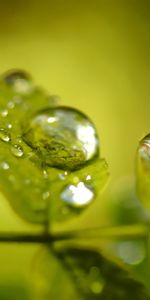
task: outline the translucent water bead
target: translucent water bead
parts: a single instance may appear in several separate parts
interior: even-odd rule
[[[140,141],[137,153],[136,168],[136,177],[137,185],[136,183],[138,195],[143,204],[150,209],[150,134],[149,134],[146,136]]]
[[[83,182],[79,182],[76,186],[74,185],[68,185],[62,192],[60,196],[64,203],[68,204],[70,206],[80,208],[89,205],[92,201],[95,195],[93,190],[89,187]]]
[[[3,79],[6,83],[7,84],[15,90],[13,91],[15,91],[22,94],[27,94],[31,92],[32,92],[33,87],[31,78],[29,74],[23,71],[19,70],[13,70],[8,72],[3,75]]]
[[[24,124],[23,137],[24,141],[30,146],[34,149],[36,149],[41,158],[45,164],[62,169],[74,170],[79,168],[88,161],[96,157],[99,153],[99,142],[96,130],[94,125],[89,119],[86,115],[75,109],[67,107],[57,107],[55,108],[49,108],[39,112],[31,118]]]

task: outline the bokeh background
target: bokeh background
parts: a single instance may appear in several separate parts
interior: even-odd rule
[[[149,0],[92,0],[69,0],[45,0],[41,1],[31,0],[22,1],[18,0],[0,0],[0,72],[13,68],[22,68],[31,73],[37,83],[45,87],[50,93],[59,95],[62,99],[62,104],[74,106],[84,111],[92,118],[96,125],[101,139],[102,154],[106,157],[110,166],[112,177],[116,176],[127,175],[133,172],[134,164],[134,157],[138,141],[145,134],[149,132],[150,92],[150,6]]]
[[[134,171],[135,153],[139,140],[150,131],[149,117],[150,112],[150,0],[79,0],[44,0],[40,1],[34,0],[0,0],[0,74],[11,68],[23,69],[31,73],[36,83],[44,87],[52,94],[59,95],[63,104],[76,107],[89,115],[96,125],[100,136],[102,156],[106,158],[109,164],[112,182],[127,175],[133,175]],[[29,273],[33,256],[37,253],[38,246],[0,245],[1,267],[0,276],[0,299],[5,300],[13,299],[22,300],[30,299],[26,287],[30,285]],[[13,228],[20,230],[23,224],[8,205],[4,200],[0,202],[1,230]],[[95,220],[95,211],[91,220]],[[31,229],[26,224],[25,228]]]

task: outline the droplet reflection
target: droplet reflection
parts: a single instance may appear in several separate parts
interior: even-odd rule
[[[83,207],[89,204],[90,204],[94,197],[95,196],[93,191],[87,186],[83,183],[85,182],[79,182],[76,186],[74,185],[69,185],[66,187],[65,187],[60,196],[63,201],[67,204],[74,207]]]
[[[22,157],[24,155],[23,148],[19,145],[16,144],[11,146],[11,151],[14,156],[18,157]]]
[[[146,250],[144,242],[140,241],[124,241],[119,244],[119,246],[118,250],[120,258],[126,263],[132,265],[137,265],[139,264],[145,259],[146,255]]]
[[[15,71],[11,71],[5,74],[4,75],[3,77],[5,82],[10,86],[13,87],[14,90],[19,93],[26,94],[27,94],[33,91],[32,81],[30,77],[26,72],[18,70],[13,70]]]
[[[9,142],[11,139],[11,137],[9,133],[6,132],[8,131],[4,130],[6,129],[0,128],[0,139],[5,142]]]
[[[63,169],[68,169],[73,170],[79,168],[87,161],[93,158],[98,155],[99,151],[99,143],[97,133],[95,128],[92,122],[83,114],[77,110],[71,108],[65,107],[57,107],[53,108],[47,109],[38,113],[25,124],[24,125],[24,132],[23,137],[26,143],[33,148],[38,149],[46,164]]]
[[[149,134],[146,136],[140,141],[137,153],[136,168],[136,184],[138,196],[141,201],[146,207],[150,209],[150,134]]]

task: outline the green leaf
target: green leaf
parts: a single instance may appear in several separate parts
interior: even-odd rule
[[[93,191],[93,197],[92,201],[93,205],[96,200],[99,200],[98,197],[100,193],[103,189],[108,181],[109,175],[107,162],[103,159],[96,159],[81,169],[70,173],[64,176],[62,180],[58,180],[58,173],[55,172],[56,176],[54,182],[51,186],[51,192],[53,200],[50,207],[50,219],[56,222],[60,222],[65,220],[69,220],[73,217],[80,215],[90,205],[80,205],[80,200],[82,204],[82,200],[84,196],[82,189],[78,194],[78,199],[79,197],[78,205],[68,205],[61,197],[62,194],[66,187],[73,185],[77,186],[81,182],[85,183],[87,186],[92,187]],[[50,178],[51,178],[51,170],[47,170]],[[63,177],[63,172],[59,175]],[[79,218],[78,221],[79,223]]]
[[[75,300],[77,299],[82,300],[82,296],[76,288],[69,273],[59,261],[57,257],[49,246],[41,250],[35,258],[34,263],[34,268],[31,279],[32,281],[32,299],[39,300],[57,299],[57,300],[61,299],[70,300],[70,299]]]
[[[45,223],[47,216],[46,212],[47,206],[46,201],[43,201],[43,195],[47,189],[47,183],[44,179],[43,170],[39,168],[37,163],[34,162],[34,154],[31,148],[24,143],[22,139],[22,123],[26,116],[36,110],[40,109],[44,106],[50,105],[48,96],[40,89],[33,86],[27,93],[16,90],[14,86],[1,79],[0,84],[0,98],[1,96],[0,113],[1,114],[0,123],[0,189],[11,205],[20,216],[29,221],[35,223]]]
[[[53,248],[53,256],[52,253],[52,249],[47,249],[42,257],[38,257],[36,263],[34,283],[35,281],[35,290],[33,299],[43,300],[52,299],[63,299],[70,300],[68,299],[99,300],[111,300],[124,300],[129,299],[146,300],[150,299],[148,295],[146,295],[143,285],[137,281],[136,281],[124,270],[109,261],[96,251],[84,248],[60,247],[58,251],[57,246]],[[43,284],[39,284],[40,281]]]
[[[30,77],[25,73],[16,71],[4,75],[0,81],[0,95],[1,99],[0,112],[0,190],[18,215],[29,222],[48,225],[50,221],[54,220],[58,221],[67,219],[81,212],[88,206],[87,204],[96,198],[99,192],[105,184],[108,178],[108,168],[104,160],[97,158],[99,149],[97,134],[93,123],[83,114],[74,109],[61,107],[57,109],[54,109],[55,102],[53,98],[48,96],[43,90],[35,86]],[[85,205],[70,205],[71,203],[66,203],[61,194],[65,188],[70,189],[71,184],[78,194],[78,200]],[[59,114],[61,123],[55,122],[54,127],[50,127],[50,137],[47,133],[49,123],[45,123],[45,116],[42,111],[52,114]],[[81,127],[82,130],[79,139],[75,135]],[[67,115],[70,128],[66,130],[66,121]],[[63,167],[62,162],[65,161],[65,170],[53,167]],[[77,162],[78,153],[80,152],[81,161]],[[28,122],[32,130],[26,128]],[[55,117],[51,117],[48,121],[52,122]],[[84,126],[86,129],[86,136],[83,132]],[[87,148],[87,159],[84,152]],[[88,135],[93,139],[88,141]],[[73,193],[69,200],[74,197]],[[32,125],[36,123],[36,128]],[[83,199],[84,195],[88,198]],[[55,163],[58,159],[58,164]],[[28,134],[26,135],[26,129]],[[69,140],[71,139],[71,145]]]

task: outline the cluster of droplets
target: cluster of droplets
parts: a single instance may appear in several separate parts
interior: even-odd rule
[[[25,110],[25,108],[27,104],[24,100],[22,96],[26,94],[31,93],[32,88],[33,90],[33,85],[30,76],[24,72],[20,71],[14,71],[12,72],[5,73],[1,81],[5,83],[4,89],[9,89],[12,96],[10,100],[9,98],[6,102],[5,108],[3,107],[0,111],[0,140],[9,144],[11,153],[16,157],[22,157],[24,153],[23,147],[18,143],[14,141],[12,141],[12,135],[13,125],[11,121],[10,120],[12,119],[12,115],[14,112],[16,107],[20,109]],[[15,123],[17,123],[17,119],[16,118]]]
[[[12,144],[11,141],[11,134],[4,129],[2,128],[0,128],[0,140],[6,143],[9,143],[11,153],[16,157],[20,158],[21,157],[24,155],[24,151],[22,146],[18,144]]]
[[[47,181],[49,180],[49,176],[46,170],[51,168],[56,168],[58,171],[58,179],[61,187],[60,194],[60,199],[63,204],[68,207],[79,208],[84,208],[92,202],[95,196],[95,192],[92,183],[91,179],[89,184],[90,173],[88,179],[86,180],[81,179],[69,181],[69,174],[83,167],[99,155],[99,139],[94,125],[88,117],[76,109],[60,106],[55,107],[51,100],[51,106],[36,112],[30,116],[29,113],[22,122],[13,119],[11,115],[15,114],[15,109],[18,113],[22,111],[26,112],[27,110],[30,112],[29,107],[25,99],[33,92],[34,86],[30,77],[24,72],[15,71],[15,72],[5,74],[2,78],[7,88],[13,92],[12,98],[7,101],[6,106],[0,110],[1,121],[0,134],[0,140],[8,145],[11,154],[18,159],[26,157],[43,169],[43,180]],[[45,201],[50,198],[50,188],[42,192],[42,199]],[[10,169],[10,164],[5,160],[0,163],[0,168],[4,170]],[[14,136],[16,125],[19,129],[18,134]],[[27,180],[29,185],[31,182],[29,173]],[[25,152],[26,147],[29,149],[27,157]],[[65,210],[63,207],[63,213]]]

